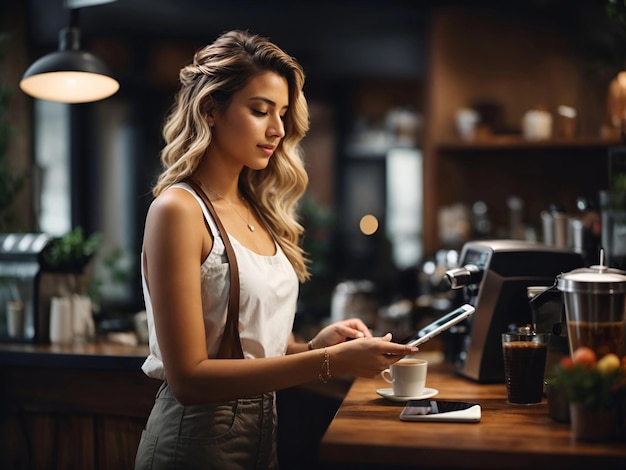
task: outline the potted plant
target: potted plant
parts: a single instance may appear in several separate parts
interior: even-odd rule
[[[86,266],[96,253],[100,247],[101,237],[97,232],[86,238],[82,227],[77,227],[61,237],[52,239],[46,246],[42,253],[42,264],[45,271],[82,274]]]
[[[595,352],[587,347],[580,347],[570,356],[565,356],[557,366],[553,385],[569,404],[573,434],[579,439],[590,440],[610,439],[623,432],[624,424],[624,409],[626,393],[626,356],[621,358],[615,354],[610,353],[598,359]]]

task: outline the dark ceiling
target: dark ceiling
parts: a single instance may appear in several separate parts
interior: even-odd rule
[[[399,28],[403,29],[423,19],[433,9],[451,5],[461,5],[469,8],[492,7],[515,10],[541,20],[568,22],[589,20],[589,8],[603,11],[608,0],[357,0],[120,0],[26,0],[31,10],[33,31],[36,41],[42,44],[54,42],[59,28],[67,25],[70,7],[88,5],[79,9],[82,27],[94,34],[115,34],[125,36],[157,35],[184,38],[206,38],[207,32],[220,31],[237,27],[256,29],[263,34],[265,29],[294,34],[307,41],[331,33],[354,31],[364,34],[379,32],[393,32]]]
[[[417,1],[379,0],[292,1],[280,0],[259,1],[241,0],[112,0],[93,0],[94,5],[79,9],[81,27],[91,34],[113,34],[132,37],[153,36],[199,39],[205,39],[214,32],[234,28],[253,29],[265,35],[268,30],[283,34],[290,33],[307,42],[330,33],[357,31],[362,34],[393,31],[406,28],[423,18],[433,2],[426,0]],[[56,41],[57,31],[68,23],[69,10],[66,6],[83,0],[28,0],[33,20],[33,33],[37,43],[44,44]]]
[[[423,65],[423,39],[430,1],[415,2],[394,0],[379,1],[297,1],[275,0],[266,1],[222,0],[118,0],[78,9],[78,21],[85,44],[92,37],[112,37],[130,42],[135,47],[142,43],[171,40],[203,45],[211,41],[221,32],[233,28],[247,29],[269,37],[311,69],[321,74],[367,73],[403,77],[420,75]],[[29,0],[33,46],[39,50],[56,48],[59,31],[70,24],[70,11],[62,0]]]
[[[387,74],[396,77],[412,77],[423,73],[425,42],[429,16],[434,9],[452,5],[461,5],[467,7],[508,9],[525,21],[561,29],[571,36],[572,40],[603,45],[607,30],[602,20],[606,20],[604,0],[333,0],[92,0],[27,0],[30,9],[32,46],[39,51],[56,48],[59,31],[70,24],[70,6],[85,3],[93,5],[78,9],[78,20],[85,43],[92,37],[112,37],[126,41],[133,47],[152,41],[172,40],[202,45],[212,41],[220,32],[235,28],[247,29],[269,37],[300,60],[309,69],[321,74],[369,73],[373,75]]]

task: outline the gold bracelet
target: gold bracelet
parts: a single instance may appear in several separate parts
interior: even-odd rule
[[[315,349],[313,345],[313,339],[311,339],[308,343],[308,350],[312,350]]]
[[[328,348],[324,347],[323,352],[323,361],[321,367],[322,372],[319,375],[319,380],[323,382],[323,383],[327,383],[332,377],[330,370],[329,354],[327,349]]]

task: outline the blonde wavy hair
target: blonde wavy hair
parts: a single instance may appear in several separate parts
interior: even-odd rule
[[[230,31],[221,35],[211,44],[197,51],[192,63],[182,68],[179,73],[180,87],[174,104],[163,126],[164,147],[161,152],[161,160],[164,168],[152,191],[155,198],[171,185],[180,182],[194,173],[211,142],[211,132],[207,118],[209,110],[217,109],[222,112],[229,106],[233,94],[245,87],[254,76],[266,71],[274,72],[287,79],[289,91],[289,106],[284,119],[285,135],[265,169],[256,171],[245,167],[239,177],[239,190],[254,206],[291,262],[301,282],[309,279],[308,260],[301,245],[303,229],[297,218],[298,203],[308,184],[300,143],[308,130],[309,120],[307,103],[303,93],[304,73],[298,62],[266,38],[244,31]]]

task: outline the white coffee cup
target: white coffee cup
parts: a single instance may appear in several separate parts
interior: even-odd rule
[[[93,334],[93,328],[92,307],[90,297],[76,294],[73,294],[71,298],[72,322],[72,333],[74,341],[85,341],[91,338]]]
[[[480,119],[479,113],[472,109],[463,108],[458,110],[455,114],[456,125],[459,134],[462,139],[468,141],[475,139],[476,128],[479,123]]]
[[[522,127],[524,138],[527,140],[534,140],[549,139],[552,135],[552,116],[549,112],[541,110],[529,110],[524,115],[522,121]]]
[[[424,392],[426,380],[428,363],[426,360],[414,358],[405,358],[393,364],[387,369],[381,372],[381,378],[392,385],[394,395],[398,397],[416,397],[421,396]]]
[[[65,297],[55,297],[51,298],[50,315],[50,329],[49,333],[51,343],[55,344],[60,343],[70,343],[73,338],[73,321],[71,299],[68,295]]]
[[[20,337],[24,336],[24,305],[22,301],[17,300],[7,302],[7,319],[8,335],[12,337]]]

